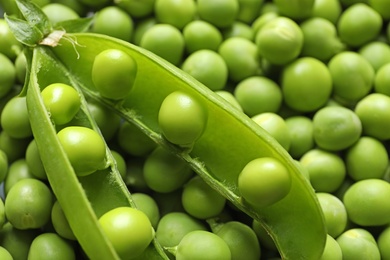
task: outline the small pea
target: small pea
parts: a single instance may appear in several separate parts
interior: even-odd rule
[[[341,4],[339,0],[315,0],[312,12],[312,17],[320,17],[326,19],[336,25],[339,17],[340,16],[342,12],[342,8]]]
[[[208,114],[204,105],[190,95],[181,91],[174,91],[167,96],[163,101],[158,112],[158,123],[165,138],[169,141],[177,145],[190,147],[204,132],[207,124]]]
[[[196,2],[193,0],[156,0],[154,8],[154,13],[159,23],[170,24],[174,26],[180,30],[195,18],[196,12]]]
[[[328,235],[327,236],[325,247],[323,252],[320,258],[320,260],[343,260],[341,248],[340,247],[336,240],[332,237],[333,236]]]
[[[22,47],[21,43],[16,39],[11,30],[8,24],[4,18],[0,18],[0,53],[6,56],[11,60],[15,59],[20,52]],[[2,64],[3,62],[0,63],[1,65]]]
[[[7,194],[13,185],[17,183],[19,180],[29,178],[34,179],[35,177],[31,172],[31,171],[25,159],[23,158],[22,158],[10,163],[8,171],[6,177],[4,181],[4,193]]]
[[[376,260],[380,260],[381,258],[377,243],[376,243],[375,239],[372,234],[368,231],[362,228],[354,228],[346,231],[339,236],[336,240],[340,247],[342,252],[343,259],[359,259]]]
[[[247,163],[238,176],[238,189],[245,201],[256,207],[264,207],[269,206],[283,199],[289,193],[291,186],[291,182],[292,182],[290,174],[287,168],[277,159],[270,157],[264,157],[255,159]]]
[[[288,152],[290,153],[293,158],[298,159],[305,153],[309,151],[310,149],[314,148],[313,125],[312,121],[309,117],[303,116],[292,116],[285,119],[285,122],[289,131],[290,139],[291,140],[290,145]]]
[[[156,201],[155,201],[153,197],[145,193],[135,192],[137,193],[132,193],[132,198],[136,205],[136,207],[147,215],[154,229],[155,228],[156,228],[158,223],[160,219],[160,215],[159,208]]]
[[[21,159],[25,154],[25,152],[30,141],[31,141],[30,137],[28,138],[15,138],[11,137],[8,133],[3,130],[3,131],[0,132],[0,148],[7,156],[9,163],[11,163],[18,159]]]
[[[63,128],[57,134],[60,142],[64,150],[67,155],[69,160],[75,171],[78,176],[84,176],[92,173],[99,169],[102,169],[105,165],[105,161],[106,149],[105,144],[101,136],[95,131],[89,128],[85,127],[73,126]]]
[[[35,238],[32,242],[29,250],[28,257],[29,260],[48,260],[52,259],[65,260],[75,260],[76,258],[75,250],[69,242],[55,233],[42,233]]]
[[[5,205],[5,211],[8,221],[15,227],[19,229],[31,229],[43,227],[50,219],[50,214],[53,201],[53,197],[50,190],[46,184],[36,179],[22,179],[13,185],[6,196]]]
[[[154,9],[155,1],[157,0],[145,0],[141,1],[135,0],[117,0],[115,3],[116,5],[124,10],[129,13],[132,17],[139,18],[143,18],[148,16],[153,13]],[[94,1],[92,0],[81,0],[84,1]],[[102,1],[106,1],[104,0],[99,0]]]
[[[235,20],[238,14],[239,10],[239,4],[237,0],[215,0],[211,1],[207,0],[197,0],[197,8],[198,14],[201,19],[206,21],[214,25],[219,28],[225,28],[231,25]]]
[[[51,212],[51,220],[53,227],[57,234],[66,239],[71,240],[76,240],[76,238],[63,211],[58,201],[55,201],[52,207]]]
[[[30,122],[27,108],[26,97],[22,97],[16,96],[18,97],[14,97],[7,102],[4,108],[1,113],[1,125],[4,131],[6,131],[9,136],[15,138],[27,138],[32,136],[32,131]]]
[[[42,11],[48,16],[48,18],[53,24],[61,22],[68,20],[71,20],[80,18],[80,17],[74,10],[67,6],[59,3],[50,3],[42,7]]]
[[[123,179],[125,178],[127,171],[127,167],[125,159],[120,153],[114,150],[111,150],[111,153],[114,158],[116,162],[116,164],[118,171]]]
[[[108,49],[98,53],[93,62],[92,71],[92,80],[99,93],[104,97],[116,100],[124,99],[128,95],[132,88],[137,74],[137,63],[134,58],[122,50],[116,49]]]
[[[185,46],[187,53],[192,53],[199,50],[204,49],[208,49],[214,51],[218,51],[218,47],[222,42],[222,35],[220,31],[213,25],[205,21],[201,20],[194,20],[187,24],[183,29],[183,35],[185,43]]]
[[[128,207],[119,207],[111,210],[102,215],[99,219],[100,224],[107,237],[111,242],[116,251],[120,257],[126,259],[130,256],[135,257],[141,254],[148,246],[151,242],[154,236],[154,231],[148,217],[140,210]]]
[[[310,16],[312,12],[315,1],[313,0],[302,0],[298,2],[292,2],[288,0],[276,0],[272,1],[276,4],[276,6],[281,14],[285,16],[289,17],[295,20],[302,20]]]
[[[361,47],[358,51],[372,66],[376,72],[383,66],[389,63],[390,63],[390,48],[388,44],[380,41],[374,41],[366,44]]]
[[[47,176],[41,159],[35,139],[33,139],[29,144],[27,148],[25,156],[25,160],[31,173],[38,179],[47,180]]]
[[[385,228],[380,232],[380,233],[377,240],[378,245],[382,259],[390,259],[390,247],[388,246],[390,243],[390,226],[389,226]]]
[[[387,95],[388,96],[390,96],[390,63],[384,65],[379,68],[375,75],[374,84],[374,88],[375,92]]]
[[[13,260],[13,258],[9,251],[5,248],[1,246],[0,247],[0,258],[4,260]]]
[[[14,86],[16,78],[16,69],[14,65],[8,57],[1,53],[0,54],[0,98],[4,97],[5,95],[9,93],[12,87]]]

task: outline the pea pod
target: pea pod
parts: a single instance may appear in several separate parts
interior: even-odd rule
[[[130,122],[136,125],[158,144],[168,149],[189,163],[192,168],[210,185],[232,202],[235,206],[263,224],[273,238],[284,259],[314,259],[320,256],[325,242],[326,235],[322,214],[312,188],[301,174],[290,156],[273,138],[248,117],[234,108],[224,100],[179,69],[148,51],[128,43],[105,36],[86,33],[72,34],[78,45],[62,40],[58,46],[52,49],[55,56],[68,70],[69,74],[80,87],[85,95],[94,98],[112,108],[124,118]],[[269,207],[259,210],[251,207],[242,201],[238,192],[237,183],[238,174],[245,165],[254,158],[270,156],[279,159],[289,170],[292,174],[292,187],[290,193],[281,201]],[[158,123],[158,113],[160,105],[166,96],[172,92],[178,90],[185,92],[199,100],[207,108],[209,117],[207,126],[201,138],[196,141],[191,151],[170,144],[162,136]],[[129,54],[137,61],[138,69],[138,74],[128,98],[122,102],[117,102],[102,98],[92,87],[91,72],[92,61],[97,54],[108,48],[119,49]],[[299,239],[295,238],[299,233]]]

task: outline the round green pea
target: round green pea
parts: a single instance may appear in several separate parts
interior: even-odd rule
[[[277,8],[282,15],[289,17],[296,20],[302,20],[310,16],[312,12],[315,1],[313,0],[305,0],[297,1],[293,2],[288,0],[274,0],[273,2],[275,3]]]
[[[379,235],[377,239],[377,241],[380,253],[382,257],[382,259],[390,259],[390,247],[388,246],[390,242],[390,226],[388,226],[382,230]]]
[[[12,87],[14,86],[16,78],[16,69],[14,65],[8,57],[1,53],[0,54],[0,98],[4,97],[5,95],[9,93]]]
[[[92,71],[92,81],[99,92],[103,97],[116,100],[124,99],[130,93],[137,75],[137,63],[132,56],[121,50],[117,49],[108,49],[97,54],[93,62]]]
[[[303,154],[307,152],[314,147],[313,126],[313,122],[309,117],[303,116],[292,116],[285,119],[286,124],[289,132],[290,140],[290,146],[288,151],[291,156],[296,159],[299,159]]]
[[[223,42],[222,33],[215,26],[205,21],[201,20],[193,20],[186,25],[183,29],[183,36],[187,53],[192,53],[199,50],[203,49],[207,49],[217,51],[219,46]]]
[[[5,212],[7,220],[16,228],[21,229],[34,229],[41,228],[49,222],[50,218],[51,210],[53,202],[53,197],[50,190],[46,184],[36,179],[27,178],[20,180],[12,186],[7,195],[5,201]]]
[[[375,75],[374,84],[374,88],[375,92],[387,95],[388,96],[390,96],[390,63],[388,63],[379,68]]]
[[[4,260],[13,260],[13,258],[9,251],[5,248],[1,246],[0,247],[0,258]]]
[[[76,258],[75,250],[69,242],[57,234],[53,233],[42,233],[35,238],[32,242],[29,250],[28,257],[29,260],[47,260],[51,259],[66,260],[75,260]]]
[[[98,170],[103,168],[105,165],[106,148],[105,143],[100,135],[95,131],[91,129],[86,127],[74,126],[70,126],[64,128],[57,133],[58,138],[64,150],[67,155],[69,160],[75,171],[78,176],[83,176],[88,175]]]
[[[111,153],[115,161],[118,171],[123,179],[126,177],[127,169],[127,167],[125,159],[120,153],[114,150],[110,150]]]
[[[79,111],[81,103],[79,95],[76,89],[75,89],[69,85],[61,83],[53,83],[44,88],[41,93],[44,104],[51,118],[55,124],[62,125],[67,123],[71,121],[77,113]]]
[[[197,12],[199,16],[202,20],[206,21],[214,25],[219,28],[224,28],[232,25],[236,18],[238,14],[239,10],[239,4],[237,0],[212,0],[214,1],[206,0],[197,0]]]
[[[66,239],[71,240],[76,240],[76,238],[63,211],[58,201],[55,201],[51,210],[51,220],[53,227],[57,234]]]
[[[266,207],[276,203],[288,195],[291,187],[291,182],[292,182],[290,174],[288,170],[278,159],[270,157],[264,157],[255,159],[247,163],[238,176],[238,188],[241,195],[245,201],[256,207]]]
[[[340,247],[336,240],[331,236],[328,233],[327,236],[325,247],[323,252],[319,260],[343,260],[341,248]]]
[[[41,159],[35,139],[33,139],[29,144],[27,148],[25,156],[25,160],[31,173],[38,179],[47,180],[47,176]]]
[[[158,22],[166,24],[170,24],[174,26],[180,30],[195,18],[196,12],[196,2],[193,0],[156,0],[154,7],[154,13]]]
[[[42,11],[46,14],[48,18],[53,24],[58,23],[69,20],[72,20],[80,18],[80,17],[77,12],[74,11],[74,10],[67,6],[59,3],[50,3],[42,7]]]
[[[28,145],[31,140],[30,138],[14,138],[12,137],[7,133],[4,130],[0,132],[0,148],[7,156],[9,163],[13,162],[18,159],[21,159],[25,154],[26,149]]]
[[[157,225],[160,219],[160,215],[159,208],[156,201],[155,201],[153,197],[145,193],[142,193],[138,192],[136,193],[132,193],[132,198],[137,208],[138,209],[145,213],[148,217],[153,227],[153,228],[157,228]]]
[[[206,128],[208,117],[208,111],[202,103],[185,92],[179,91],[174,91],[167,96],[163,101],[158,112],[158,123],[165,138],[172,143],[182,146],[192,146],[194,142],[201,137]]]
[[[32,131],[30,122],[27,108],[26,97],[22,97],[16,96],[9,100],[6,104],[1,113],[1,125],[3,129],[10,137],[17,138],[28,138],[32,136]]]
[[[146,214],[141,211],[140,210],[128,207],[117,207],[105,213],[99,218],[99,222],[108,239],[112,244],[119,256],[126,259],[130,256],[135,257],[140,255],[148,246],[151,242],[154,236],[154,231],[149,219]]]

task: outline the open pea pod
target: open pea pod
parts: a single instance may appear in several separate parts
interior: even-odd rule
[[[274,240],[283,259],[318,259],[323,251],[326,237],[323,215],[313,189],[300,172],[292,158],[271,136],[248,117],[234,108],[219,96],[181,70],[148,51],[128,43],[102,35],[86,33],[66,35],[53,50],[53,54],[59,63],[63,64],[67,71],[70,78],[77,83],[85,94],[109,106],[127,120],[135,124],[154,141],[187,161],[192,168],[211,186],[232,202],[235,206],[255,219],[261,222]],[[191,151],[185,150],[171,144],[164,139],[158,124],[158,113],[161,103],[167,95],[176,90],[181,90],[198,99],[208,111],[208,118],[207,126],[201,138],[196,141]],[[279,159],[288,169],[292,176],[292,188],[288,195],[283,199],[275,204],[262,209],[256,209],[243,202],[238,191],[238,175],[246,164],[254,158],[270,156]],[[126,52],[136,60],[138,67],[138,73],[133,87],[127,99],[123,102],[114,102],[100,97],[94,86],[91,77],[92,64],[95,57],[100,52],[110,48],[119,49]]]
[[[29,115],[34,137],[36,141],[48,178],[51,187],[64,212],[77,239],[89,259],[119,259],[114,249],[102,231],[98,222],[100,216],[111,209],[122,206],[135,206],[130,194],[121,178],[112,155],[108,147],[106,149],[107,168],[83,177],[77,177],[57,137],[56,130],[44,105],[40,93],[43,88],[52,83],[65,83],[78,89],[78,85],[68,71],[52,54],[49,47],[37,47],[27,56],[31,57],[29,82],[26,95]],[[71,124],[88,127],[100,132],[88,111],[86,101],[80,91],[80,96],[82,103],[81,108]],[[155,240],[145,252],[147,259],[168,259],[163,250]]]

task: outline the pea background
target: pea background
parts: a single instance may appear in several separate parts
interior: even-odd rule
[[[174,39],[168,39],[163,54],[169,54],[166,58],[179,68],[199,44],[191,42],[194,38],[185,38],[184,29],[186,25],[197,20],[206,22],[210,28],[217,28],[209,36],[218,39],[222,37],[221,41],[216,40],[214,45],[199,47],[212,50],[224,60],[228,69],[228,79],[222,90],[234,95],[235,87],[246,79],[259,76],[268,78],[281,88],[282,84],[281,76],[288,65],[273,63],[265,58],[256,45],[256,37],[266,23],[265,18],[272,20],[280,16],[290,17],[298,26],[313,17],[325,19],[334,25],[337,33],[326,35],[333,38],[332,52],[322,59],[316,52],[303,51],[315,43],[316,38],[311,42],[306,42],[303,36],[303,47],[299,47],[299,54],[295,56],[294,60],[304,57],[316,58],[332,73],[332,90],[326,102],[309,111],[293,109],[303,104],[302,93],[296,90],[289,91],[289,102],[296,102],[290,105],[286,103],[284,95],[278,110],[264,111],[276,113],[286,120],[296,116],[302,116],[312,120],[323,107],[342,107],[355,114],[363,124],[362,132],[354,136],[354,140],[341,148],[329,149],[327,145],[317,143],[314,136],[299,154],[293,153],[294,159],[299,160],[307,152],[314,149],[321,149],[325,152],[330,152],[345,162],[348,150],[361,137],[375,138],[384,145],[388,161],[388,137],[376,134],[363,126],[374,113],[369,113],[359,117],[363,112],[357,110],[359,103],[371,94],[380,93],[389,96],[383,87],[389,85],[384,83],[381,89],[373,88],[380,84],[374,81],[381,68],[389,64],[389,59],[381,60],[387,53],[385,48],[378,56],[367,55],[368,60],[361,51],[371,43],[379,42],[388,47],[390,39],[389,28],[389,17],[383,10],[390,9],[390,3],[382,1],[383,5],[379,10],[376,1],[369,1],[362,5],[375,15],[376,23],[369,25],[365,24],[364,31],[370,31],[374,35],[368,40],[359,35],[352,39],[340,33],[340,27],[350,29],[356,25],[347,21],[340,25],[340,17],[351,7],[356,6],[355,1],[318,0],[312,1],[304,1],[305,7],[311,10],[311,14],[300,16],[289,16],[285,9],[279,7],[283,12],[278,13],[278,2],[282,5],[282,1],[250,1],[238,0],[225,2],[226,10],[217,8],[212,11],[219,10],[218,15],[227,15],[216,21],[198,9],[200,4],[206,4],[208,1],[180,1],[190,14],[185,20],[173,11],[169,19],[159,18],[152,6],[154,1],[145,1],[143,8],[125,8],[125,0],[116,4],[108,0],[101,4],[84,1],[63,1],[65,6],[73,9],[79,17],[90,16],[109,6],[117,6],[127,13],[126,22],[130,20],[133,27],[131,30],[127,28],[123,35],[116,29],[117,37],[142,46],[142,37],[149,29],[162,24],[168,24],[181,33],[176,35]],[[329,66],[329,61],[338,54],[346,55],[351,53],[358,55],[359,59],[364,60],[364,64],[356,74],[348,73],[351,77],[350,82],[346,83],[349,89],[341,94],[335,82],[344,81],[345,77],[336,73],[351,68],[347,58],[346,65],[340,64]],[[385,224],[372,227],[358,224],[349,219],[349,224],[343,229],[344,233],[353,228],[360,228],[368,231],[373,237],[370,242],[375,252],[383,250],[383,246],[378,248],[376,240],[390,223],[390,215]],[[352,181],[347,171],[341,183],[336,183],[331,179],[326,179],[332,184],[329,193],[336,196],[343,202],[343,195],[355,181]],[[127,162],[137,160],[142,164],[146,157],[130,153],[121,147],[120,138],[112,138],[107,145],[119,151]],[[225,214],[221,213],[221,219],[238,219],[249,226],[252,220],[227,203]],[[270,249],[260,243],[262,250],[262,259],[269,259],[279,257],[276,248]],[[14,79],[13,86],[9,93],[17,94],[21,87],[20,80]],[[345,247],[354,244],[342,242],[341,251],[346,254],[352,249]],[[140,186],[128,182],[128,187],[131,192],[137,192]],[[304,87],[315,93],[319,84],[314,83]],[[24,156],[24,151],[10,157],[9,163]],[[337,138],[344,140],[351,137],[348,133],[344,135],[336,131]],[[387,164],[386,172],[375,178],[390,181],[386,176],[389,168]],[[108,28],[107,35],[114,30],[109,23],[102,21]],[[7,55],[10,61],[15,62],[17,53]],[[151,189],[146,184],[142,191],[152,195]],[[289,138],[293,144],[295,136],[284,132],[284,136]],[[44,6],[50,4],[50,1],[32,1]],[[134,178],[131,167],[127,172],[126,178]],[[383,115],[377,120],[386,125],[387,119]],[[328,252],[325,259],[334,259],[338,252],[333,255]],[[326,136],[327,132],[319,125],[317,130]],[[0,7],[9,10],[4,1],[0,1]],[[155,1],[159,3],[159,9],[164,9],[164,1]],[[1,186],[1,197],[5,198],[3,182]],[[271,47],[278,50],[278,43],[273,41]],[[68,19],[77,17],[72,13],[62,19]],[[152,46],[154,51],[158,54],[160,46]],[[197,3],[193,6],[184,6],[185,2]],[[222,6],[224,1],[209,1]],[[0,39],[0,53],[4,52],[3,44]],[[233,103],[242,110],[245,104]],[[140,173],[138,182],[144,182],[143,175]],[[8,150],[0,141],[0,150]],[[389,207],[389,201],[382,200],[383,205]],[[360,84],[364,84],[364,90],[356,88]],[[27,136],[17,136],[19,142]],[[194,7],[199,13],[192,15]],[[317,25],[317,30],[322,31],[321,25]],[[389,114],[389,109],[385,108],[384,113]],[[260,20],[264,24],[256,27]],[[181,213],[186,210],[178,206]],[[112,132],[119,133],[119,127]],[[92,26],[89,31],[97,31]],[[382,126],[375,128],[381,132]],[[153,22],[145,25],[146,20]],[[286,146],[288,153],[291,146]],[[229,42],[228,50],[224,49]],[[291,53],[297,50],[286,50]],[[291,81],[292,86],[298,83]],[[383,149],[377,152],[383,154]],[[147,154],[153,149],[148,149]],[[316,50],[315,46],[310,50]],[[251,117],[256,115],[247,114]],[[315,72],[311,73],[316,77]]]

